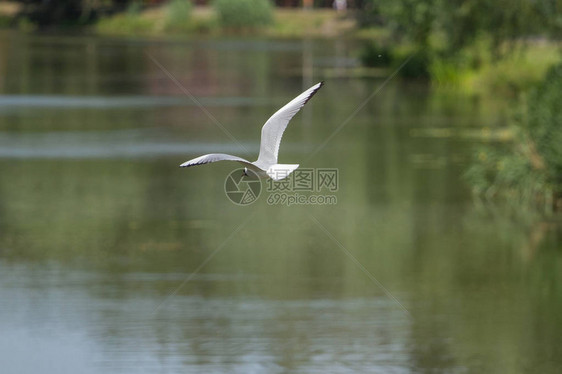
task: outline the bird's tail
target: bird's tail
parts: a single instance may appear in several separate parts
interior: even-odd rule
[[[267,171],[268,176],[272,179],[276,181],[278,181],[286,178],[287,177],[295,170],[299,167],[299,164],[275,164],[270,167]]]

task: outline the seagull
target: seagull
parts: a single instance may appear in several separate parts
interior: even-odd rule
[[[262,127],[261,137],[260,152],[257,160],[253,162],[247,160],[236,156],[220,153],[207,154],[193,159],[183,163],[179,167],[188,167],[220,161],[233,161],[238,162],[244,165],[244,175],[248,175],[248,170],[252,171],[260,178],[270,178],[276,181],[281,180],[287,177],[295,170],[299,167],[299,164],[277,164],[278,153],[282,136],[289,122],[292,118],[312,97],[319,89],[323,86],[324,82],[320,82],[302,93],[272,115]]]

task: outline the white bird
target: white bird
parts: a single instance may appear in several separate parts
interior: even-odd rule
[[[193,159],[183,163],[179,167],[187,167],[220,161],[235,161],[245,165],[244,174],[247,175],[248,168],[262,178],[269,177],[276,181],[284,179],[300,166],[297,164],[277,164],[278,153],[282,136],[289,122],[292,118],[310,99],[322,86],[324,82],[320,82],[302,93],[272,115],[267,121],[262,128],[261,137],[260,152],[257,160],[252,162],[236,156],[221,153],[207,154]]]

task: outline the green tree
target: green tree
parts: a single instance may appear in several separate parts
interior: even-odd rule
[[[427,46],[438,12],[437,6],[438,0],[381,0],[376,2],[378,3],[377,9],[391,28],[395,35],[408,38],[422,48]]]
[[[120,10],[125,9],[132,0],[112,0],[108,1],[96,0],[59,0],[55,1],[35,0],[19,0],[23,5],[20,17],[24,17],[32,22],[41,26],[50,26],[55,25],[87,23],[93,21],[97,18],[102,7],[107,10]]]
[[[523,37],[545,34],[559,36],[562,28],[562,1],[558,0],[397,0],[371,0],[365,7],[366,11],[375,14],[376,18],[391,29],[395,38],[409,40],[421,48],[427,47],[432,34],[442,35],[446,42],[445,48],[449,53],[453,53],[473,42],[478,37],[484,35],[491,37],[493,48],[498,49],[504,43]]]
[[[472,164],[466,174],[467,179],[476,195],[501,198],[513,204],[528,204],[545,203],[548,209],[550,204],[553,209],[562,210],[562,141],[562,63],[551,68],[545,78],[529,96],[526,107],[526,113],[514,123],[514,142],[505,148],[495,144],[484,147],[476,154]]]
[[[556,0],[543,0],[539,1],[529,0],[440,0],[438,6],[440,10],[439,19],[439,26],[447,36],[449,48],[454,49],[461,48],[473,42],[475,38],[483,34],[490,36],[493,42],[492,46],[497,49],[505,42],[509,42],[525,36],[553,33],[556,27],[555,19],[557,15],[547,10],[555,7]]]
[[[544,80],[530,96],[529,99],[527,118],[525,122],[525,129],[534,145],[533,149],[536,149],[538,167],[544,167],[549,180],[555,185],[558,192],[562,194],[562,63],[551,68],[547,74]]]

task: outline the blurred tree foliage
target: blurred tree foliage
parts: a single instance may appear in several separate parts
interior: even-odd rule
[[[537,160],[537,167],[544,167],[548,178],[557,188],[559,193],[562,193],[562,64],[558,64],[550,69],[544,80],[530,96],[528,108],[527,119],[524,123],[526,132],[528,133],[531,140],[536,146]]]
[[[530,36],[549,35],[556,36],[561,29],[562,1],[556,0],[439,0],[438,5],[442,13],[438,18],[438,25],[447,36],[450,49],[462,48],[471,43],[483,33],[490,36],[495,50],[501,47],[502,43]]]
[[[31,0],[19,0],[18,2],[23,3],[22,11],[19,17],[24,17],[33,23],[42,26],[73,24],[82,24],[91,22],[97,19],[100,13],[110,13],[119,10],[126,9],[128,5],[135,0]]]
[[[403,0],[368,0],[363,3],[363,10],[371,15],[370,19],[377,23],[390,27],[395,38],[404,39],[413,43],[420,48],[428,47],[432,35],[438,35],[444,38],[446,51],[453,52],[468,45],[484,34],[491,37],[495,48],[500,47],[502,43],[518,38],[542,34],[560,36],[562,29],[562,1],[557,0]]]
[[[529,95],[524,111],[514,125],[515,141],[507,147],[501,147],[496,144],[491,144],[480,149],[476,154],[472,165],[466,173],[466,177],[476,195],[482,195],[488,198],[500,197],[515,205],[527,205],[542,202],[549,209],[562,210],[562,140],[562,82],[562,62],[550,69],[545,78]]]

